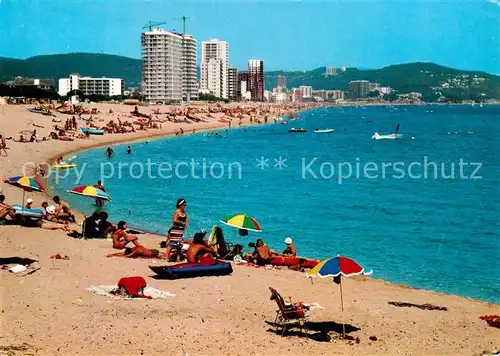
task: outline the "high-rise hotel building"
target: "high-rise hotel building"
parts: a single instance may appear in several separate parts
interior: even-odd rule
[[[251,101],[264,101],[264,64],[262,60],[252,59],[248,63],[248,83],[247,88],[251,93]]]
[[[217,97],[225,99],[229,99],[229,46],[227,42],[216,39],[210,39],[210,40],[202,42],[201,77],[201,90],[207,90]]]
[[[142,74],[142,92],[148,102],[153,102],[172,103],[197,98],[198,94],[197,81],[196,56],[196,41],[194,37],[190,35],[185,35],[174,32],[169,32],[159,28],[155,28],[150,31],[143,32],[141,38],[141,50],[143,63]]]

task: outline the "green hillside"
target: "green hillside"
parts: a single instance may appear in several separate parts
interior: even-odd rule
[[[459,70],[442,66],[432,63],[415,63],[392,65],[384,68],[372,70],[359,70],[355,68],[350,68],[336,76],[325,77],[325,67],[319,68],[309,71],[275,71],[266,73],[266,89],[271,90],[276,84],[278,75],[283,75],[287,77],[287,87],[291,88],[303,85],[309,85],[316,89],[333,89],[346,90],[350,81],[355,80],[365,80],[378,83],[382,86],[389,86],[401,93],[420,92],[428,97],[439,91],[443,96],[459,96],[464,99],[495,98],[500,98],[500,77],[483,72]],[[449,88],[443,88],[443,83],[448,83]],[[441,88],[435,90],[431,88]]]
[[[121,56],[102,54],[80,53],[71,53],[67,54],[47,55],[31,57],[24,60],[20,60],[0,57],[0,82],[12,79],[12,77],[19,76],[41,78],[48,78],[56,80],[56,86],[58,79],[67,77],[72,73],[78,73],[85,76],[100,77],[104,76],[108,77],[123,78],[126,86],[135,86],[139,85],[141,78],[141,60]]]
[[[274,71],[265,73],[265,83],[266,89],[271,90],[276,84],[276,75],[283,75],[287,77],[287,88],[297,87],[301,85],[309,85],[316,89],[335,89],[346,90],[350,81],[355,80],[366,80],[378,83],[382,86],[389,86],[401,93],[416,92],[421,92],[428,101],[436,100],[439,94],[450,98],[474,100],[482,100],[492,98],[500,99],[500,77],[483,72],[459,70],[442,66],[432,63],[411,63],[394,65],[383,68],[372,70],[365,70],[350,68],[336,76],[325,77],[325,67],[307,71]],[[126,86],[138,86],[141,80],[141,60],[120,56],[104,54],[78,53],[47,55],[32,57],[22,60],[0,57],[0,82],[9,80],[16,76],[58,79],[68,76],[72,73],[79,73],[86,76],[99,77],[105,76],[123,78]]]

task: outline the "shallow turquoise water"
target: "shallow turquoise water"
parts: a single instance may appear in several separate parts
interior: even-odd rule
[[[105,206],[113,220],[126,220],[132,225],[163,234],[168,230],[176,199],[181,196],[187,199],[191,234],[202,227],[209,228],[228,214],[245,212],[257,218],[263,227],[263,233],[251,233],[247,239],[239,237],[233,228],[223,229],[230,239],[244,244],[260,236],[275,250],[282,250],[285,236],[292,235],[300,255],[319,258],[340,254],[352,257],[374,272],[374,277],[415,287],[462,295],[499,303],[500,201],[500,133],[499,122],[500,106],[416,106],[403,107],[332,108],[311,110],[300,114],[300,119],[288,125],[277,124],[233,130],[224,138],[198,134],[131,144],[133,155],[126,155],[125,145],[114,146],[116,156],[109,160],[104,156],[105,147],[78,153],[76,160],[80,169],[86,164],[81,182],[76,182],[76,171],[70,171],[69,177],[51,181],[51,188],[77,209],[88,213],[96,208],[91,200],[68,194],[64,191],[80,184],[94,184],[103,172],[109,175],[112,165],[116,175],[103,181],[114,201]],[[404,137],[398,141],[370,140],[374,132],[391,133],[399,122]],[[174,173],[177,164],[181,177],[161,179],[153,165],[150,172],[157,178],[147,178],[147,159],[154,164],[163,163],[163,177]],[[339,180],[338,165],[343,163],[343,176],[348,172],[348,162],[352,166],[353,176]],[[337,129],[334,134],[314,134],[315,127]],[[310,132],[292,134],[287,131],[291,127],[307,127]],[[474,169],[470,163],[483,163],[476,175],[482,179],[470,179]],[[258,168],[256,158],[268,158],[269,167]],[[287,159],[281,170],[274,166],[280,156]],[[444,166],[444,176],[449,176],[454,163],[455,179],[443,178],[441,162]],[[221,164],[225,167],[222,179],[216,179],[211,176],[221,174]],[[189,166],[192,159],[200,163],[193,171]],[[144,177],[136,179],[140,172],[140,163],[144,168]],[[461,179],[459,163],[462,157],[464,164]],[[474,135],[453,134],[473,130]],[[428,163],[427,180],[422,166]],[[134,163],[132,171],[122,165]],[[378,169],[378,178],[369,178],[375,175],[374,166]],[[368,167],[368,177],[363,173],[366,163]],[[384,162],[385,178],[381,177]],[[437,163],[437,173],[431,163]],[[360,171],[356,177],[356,163]],[[120,162],[122,174],[118,176]],[[168,172],[168,162],[173,170]]]

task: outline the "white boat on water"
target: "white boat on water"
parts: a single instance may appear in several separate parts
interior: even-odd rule
[[[315,129],[314,132],[317,133],[332,133],[336,130],[332,129]]]
[[[400,134],[395,134],[380,135],[377,131],[372,137],[372,139],[379,140],[389,139],[392,140],[401,138],[404,135]]]

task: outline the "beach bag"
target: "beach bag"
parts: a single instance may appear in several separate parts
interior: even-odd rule
[[[152,299],[152,297],[144,295],[144,289],[147,285],[143,277],[137,276],[131,277],[124,277],[119,280],[118,285],[118,290],[116,290],[114,294],[118,294],[120,295],[132,297]]]

